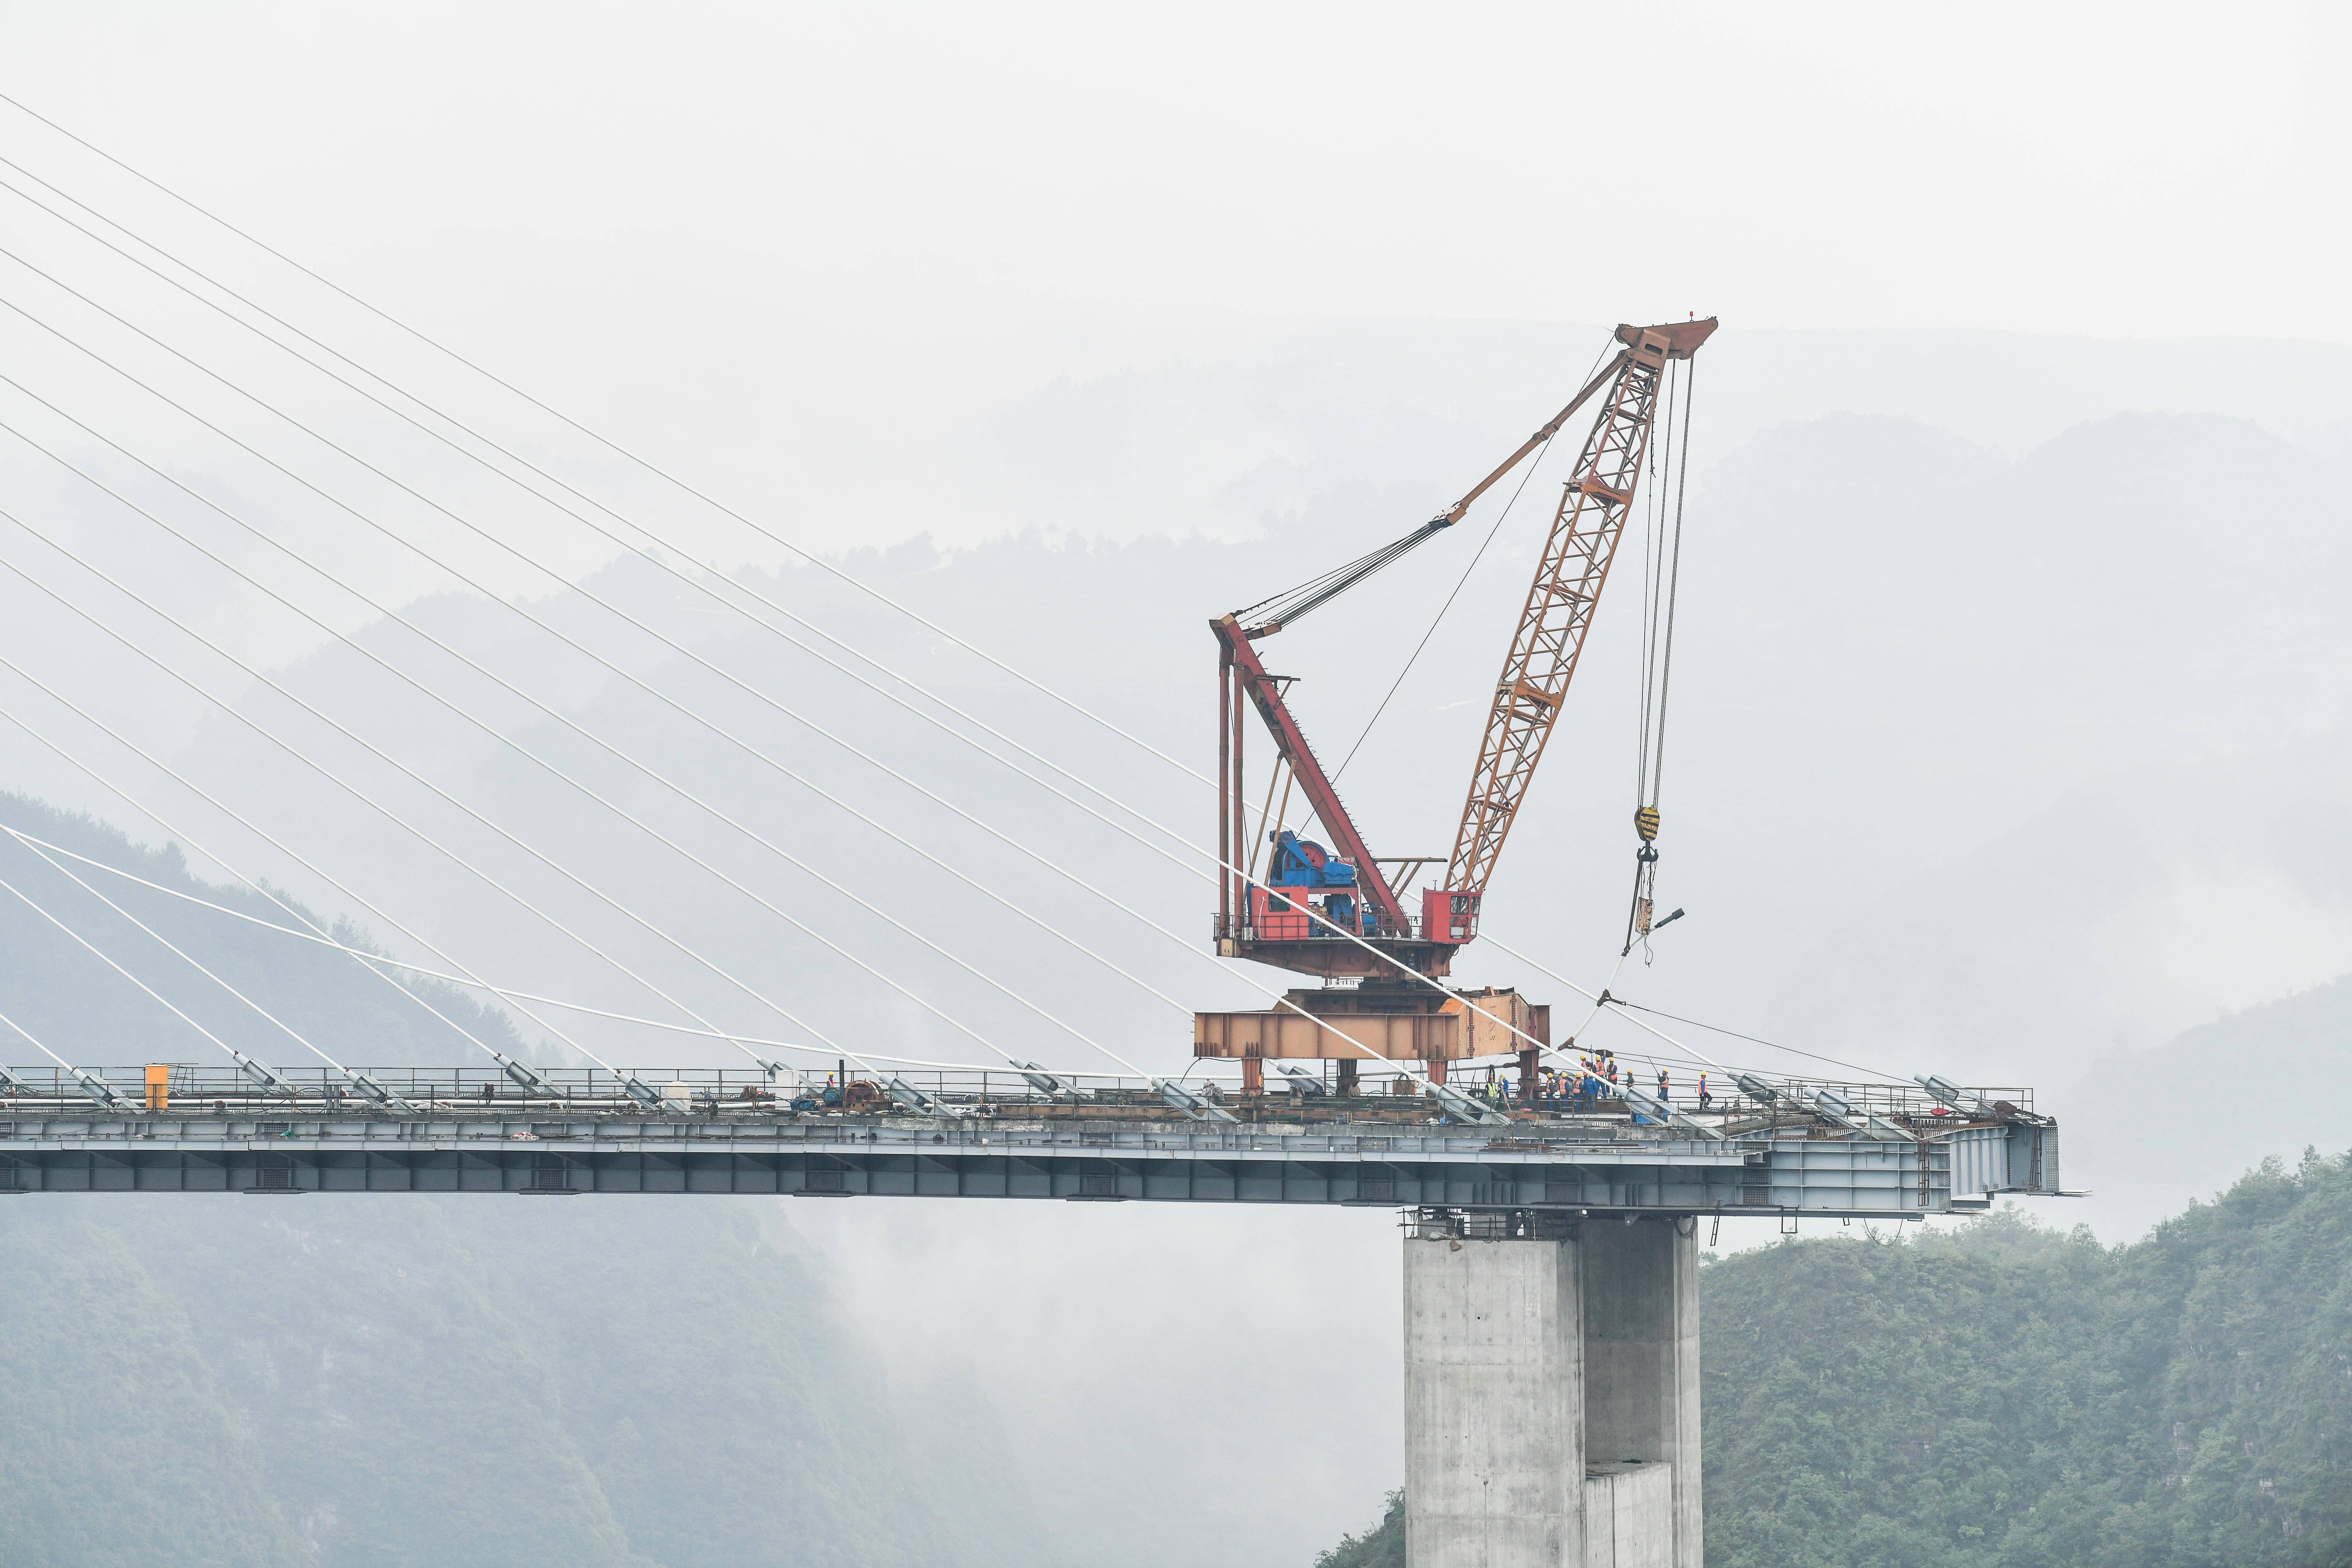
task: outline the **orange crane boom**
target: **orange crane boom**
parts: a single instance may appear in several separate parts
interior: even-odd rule
[[[1616,336],[1622,344],[1608,395],[1565,489],[1496,686],[1443,886],[1475,897],[1485,891],[1556,722],[1628,516],[1654,422],[1654,405],[1669,359],[1688,359],[1717,327],[1715,317],[1702,321],[1648,327],[1619,326]]]

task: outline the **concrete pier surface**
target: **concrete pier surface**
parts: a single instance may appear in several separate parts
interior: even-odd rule
[[[1404,1244],[1407,1552],[1412,1568],[1702,1568],[1696,1224],[1690,1219],[1604,1215],[1577,1219],[1553,1211],[1468,1212],[1423,1209],[1413,1216]]]

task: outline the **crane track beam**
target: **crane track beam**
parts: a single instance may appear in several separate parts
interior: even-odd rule
[[[1617,329],[1626,351],[1562,496],[1493,699],[1445,879],[1449,889],[1483,894],[1558,719],[1633,500],[1668,361],[1689,358],[1717,325],[1712,318],[1704,321]]]

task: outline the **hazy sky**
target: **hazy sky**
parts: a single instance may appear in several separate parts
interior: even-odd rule
[[[561,248],[644,228],[773,258],[782,279],[829,274],[853,291],[986,283],[1089,300],[1216,310],[1562,319],[1717,311],[1750,326],[1965,326],[2153,336],[2227,331],[2352,340],[2341,174],[2347,136],[2345,8],[2260,0],[2242,5],[0,5],[5,88],[313,257],[436,306],[458,279],[391,275],[387,247]]]

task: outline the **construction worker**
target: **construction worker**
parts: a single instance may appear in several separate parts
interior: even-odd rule
[[[1661,1103],[1670,1103],[1669,1076],[1667,1069],[1662,1067],[1657,1073],[1657,1093]]]
[[[1706,1073],[1703,1068],[1698,1074],[1696,1097],[1698,1108],[1703,1111],[1706,1110],[1711,1103],[1711,1097],[1707,1087]]]

